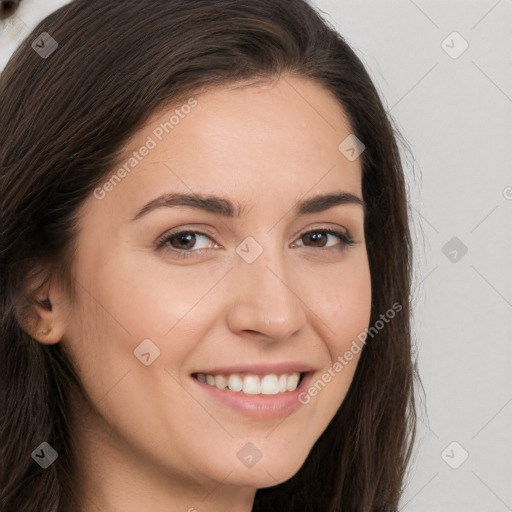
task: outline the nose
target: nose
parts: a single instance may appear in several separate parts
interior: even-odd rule
[[[272,255],[268,250],[264,250],[262,254],[252,263],[247,263],[241,259],[237,261],[235,268],[230,272],[231,290],[227,319],[229,327],[235,334],[251,333],[269,341],[275,341],[286,340],[305,325],[307,318],[304,299],[300,295],[300,291],[293,286],[293,272],[285,263],[283,254],[276,250]]]

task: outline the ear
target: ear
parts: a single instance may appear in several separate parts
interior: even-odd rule
[[[33,292],[30,295],[35,298],[35,303],[29,307],[20,323],[22,327],[31,337],[44,344],[55,344],[62,340],[67,327],[68,303],[62,291],[56,287],[47,285],[42,288],[37,290],[37,293]]]

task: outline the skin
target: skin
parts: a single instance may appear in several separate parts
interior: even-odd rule
[[[257,488],[273,486],[293,477],[343,401],[361,354],[357,354],[320,393],[287,417],[261,420],[248,418],[206,395],[192,380],[190,372],[214,366],[289,360],[305,361],[315,368],[313,383],[342,355],[369,323],[371,303],[370,273],[364,236],[364,214],[361,205],[344,203],[320,213],[297,216],[292,211],[297,201],[323,193],[345,190],[361,198],[361,159],[349,161],[337,148],[351,132],[346,116],[336,99],[318,84],[298,77],[282,77],[273,84],[217,88],[196,96],[197,106],[118,184],[100,200],[92,196],[83,204],[79,223],[78,248],[72,271],[77,284],[78,303],[73,306],[56,283],[45,291],[53,310],[39,309],[35,335],[41,343],[63,343],[76,364],[88,396],[88,404],[76,397],[73,428],[80,469],[76,491],[85,501],[81,512],[102,510],[131,512],[150,509],[155,512],[250,512]],[[219,195],[247,206],[244,215],[237,220],[189,208],[159,208],[132,222],[141,207],[164,192],[178,192]],[[189,251],[189,258],[177,259],[169,242],[163,250],[156,250],[156,240],[176,227],[206,232],[187,245],[175,239],[174,250]],[[140,148],[158,125],[169,118],[175,107],[155,113],[125,146],[127,157]],[[160,349],[160,356],[147,367],[134,356],[134,349],[147,337]],[[237,254],[236,247],[251,235],[264,250],[250,265]],[[263,454],[261,460],[250,469],[241,463],[236,453],[249,441]],[[355,243],[347,247],[335,235],[326,235],[317,242],[301,235],[309,231],[322,232],[322,228],[349,232]],[[48,335],[39,334],[48,324],[53,328]],[[205,247],[204,254],[192,253]]]

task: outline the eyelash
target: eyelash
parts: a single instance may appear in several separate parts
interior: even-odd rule
[[[325,251],[334,250],[343,250],[347,246],[351,246],[355,243],[350,234],[330,229],[324,229],[320,228],[306,232],[300,235],[299,239],[310,234],[315,233],[330,234],[338,237],[342,243],[338,246],[323,248],[325,247],[319,247],[317,248]],[[173,238],[183,234],[188,234],[201,235],[206,237],[213,241],[210,235],[199,231],[187,230],[183,230],[171,233],[167,233],[157,240],[156,246],[157,250],[164,250],[164,246]],[[194,255],[202,254],[209,249],[202,249],[192,250],[193,249],[184,250],[176,249],[169,246],[169,251],[174,252],[176,257],[183,258],[194,257]],[[341,248],[336,248],[341,246]]]

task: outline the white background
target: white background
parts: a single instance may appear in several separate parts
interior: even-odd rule
[[[386,0],[317,0],[313,2],[349,43],[367,67],[396,126],[406,140],[403,152],[411,203],[411,220],[415,245],[414,328],[420,375],[426,393],[418,393],[419,441],[400,509],[409,512],[512,512],[512,242],[512,166],[510,152],[512,138],[512,0]],[[24,0],[16,18],[0,30],[0,70],[23,37],[45,16],[67,1],[58,0]]]

